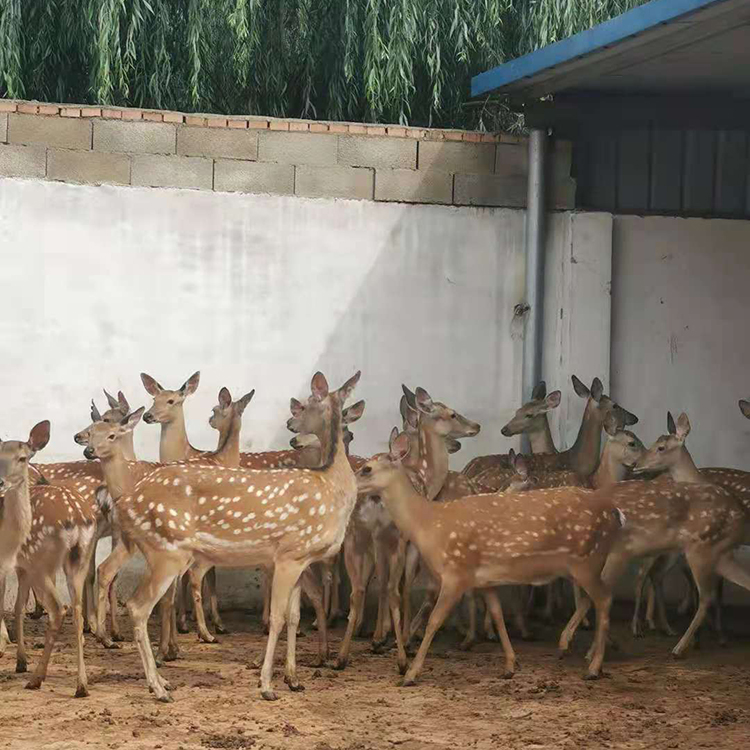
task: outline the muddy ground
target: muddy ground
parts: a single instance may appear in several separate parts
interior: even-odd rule
[[[279,702],[263,702],[256,687],[258,674],[250,665],[264,643],[256,617],[235,612],[226,619],[233,632],[218,645],[199,645],[191,634],[180,636],[183,658],[162,668],[175,689],[173,704],[158,704],[147,692],[135,646],[128,641],[120,652],[104,651],[88,636],[86,650],[91,697],[75,700],[74,649],[67,620],[64,638],[54,654],[47,682],[40,691],[23,690],[27,676],[14,674],[15,646],[11,646],[0,661],[0,748],[57,750],[79,748],[193,750],[217,748],[267,750],[282,748],[312,750],[429,750],[503,748],[750,748],[750,632],[746,610],[729,611],[730,646],[722,650],[708,633],[686,661],[674,661],[668,652],[675,639],[655,636],[635,641],[626,630],[627,609],[617,609],[614,630],[623,650],[608,657],[608,678],[592,683],[581,680],[590,633],[580,635],[573,655],[562,662],[556,658],[554,644],[557,628],[537,627],[538,640],[530,644],[514,639],[523,669],[510,681],[500,679],[502,660],[499,645],[483,643],[467,654],[459,651],[456,631],[446,631],[436,640],[418,687],[399,688],[393,651],[380,656],[370,652],[368,640],[355,641],[351,666],[344,672],[311,667],[316,646],[314,632],[299,641],[300,676],[307,691],[293,694],[277,679]],[[41,645],[44,621],[29,622],[29,638]],[[332,635],[337,647],[344,626],[337,627]],[[30,655],[32,669],[40,652],[34,649]],[[276,660],[280,663],[285,645],[281,643]]]

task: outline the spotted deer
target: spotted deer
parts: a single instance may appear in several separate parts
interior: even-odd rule
[[[729,492],[705,480],[697,469],[685,445],[690,429],[688,417],[683,412],[677,421],[674,434],[662,435],[641,457],[634,468],[634,473],[667,472],[671,481],[656,482],[626,481],[596,492],[620,508],[629,521],[612,547],[601,576],[608,587],[613,587],[632,559],[677,550],[684,553],[699,592],[699,605],[691,623],[673,650],[674,656],[682,656],[690,646],[714,599],[717,580],[720,575],[745,588],[750,588],[750,575],[733,559],[732,552],[743,540],[745,535],[745,515],[742,508]],[[589,606],[584,596],[565,630],[568,637],[572,636]]]
[[[356,480],[344,452],[341,405],[357,385],[359,372],[336,391],[330,391],[322,372],[314,375],[304,417],[305,431],[318,435],[324,459],[320,467],[307,469],[250,470],[187,464],[162,466],[117,500],[117,511],[127,546],[141,550],[148,566],[128,606],[149,687],[160,701],[171,701],[168,683],[159,675],[149,642],[146,625],[150,612],[177,575],[189,570],[194,591],[199,586],[206,570],[215,565],[225,567],[274,566],[270,631],[261,677],[261,696],[270,701],[276,698],[271,685],[273,659],[280,630],[288,619],[286,680],[292,691],[302,688],[297,678],[295,653],[300,597],[300,575],[310,564],[334,556],[340,549],[356,497]]]
[[[516,658],[506,631],[500,602],[492,587],[507,584],[529,583],[538,585],[561,575],[569,575],[588,591],[597,606],[596,653],[589,665],[587,677],[594,678],[600,675],[609,623],[612,594],[601,582],[600,573],[609,550],[621,527],[621,514],[605,500],[586,490],[573,488],[534,490],[506,498],[498,497],[489,501],[483,496],[472,496],[449,503],[432,503],[415,491],[404,469],[403,461],[409,450],[408,439],[393,430],[388,453],[375,456],[356,474],[359,491],[379,493],[404,536],[413,540],[436,579],[440,581],[440,595],[430,617],[422,644],[403,681],[404,686],[415,684],[434,635],[453,607],[465,592],[474,589],[484,590],[502,643],[505,657],[504,677],[511,677],[515,672]]]
[[[73,612],[76,635],[78,675],[76,697],[88,696],[88,689],[83,650],[83,587],[93,549],[95,514],[90,504],[72,489],[43,483],[29,487],[29,459],[47,444],[50,434],[50,422],[44,421],[33,427],[28,442],[8,441],[0,443],[0,493],[2,497],[2,521],[0,525],[0,574],[4,577],[9,569],[15,568],[18,578],[18,595],[16,600],[17,672],[24,673],[28,667],[24,630],[25,605],[32,586],[49,616],[42,656],[26,688],[39,689],[46,678],[49,662],[66,611],[57,592],[55,575],[62,568],[67,580]],[[4,618],[0,600],[0,621]]]

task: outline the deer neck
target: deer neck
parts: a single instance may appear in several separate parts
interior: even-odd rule
[[[590,479],[591,484],[594,489],[599,489],[608,487],[618,482],[625,481],[627,474],[627,469],[613,454],[608,441],[605,445],[598,467]]]
[[[353,480],[354,476],[347,458],[343,438],[341,407],[336,402],[332,407],[330,418],[324,423],[323,427],[317,435],[320,447],[320,461],[318,467],[310,467],[315,470],[340,477],[344,476]]]
[[[425,547],[427,530],[435,510],[432,504],[427,498],[416,491],[405,470],[403,469],[396,472],[387,487],[379,493],[394,523],[405,538],[414,542],[421,551]]]
[[[2,512],[0,516],[0,575],[5,575],[5,568],[11,568],[15,563],[16,554],[30,534],[32,525],[32,512],[30,498],[28,474],[23,482],[11,490],[6,491],[0,498],[2,502]]]
[[[586,407],[580,429],[574,445],[567,452],[570,467],[583,477],[590,477],[598,466],[601,447],[602,420],[596,404],[593,399],[589,398]]]
[[[185,460],[195,453],[198,453],[191,446],[187,437],[183,411],[180,409],[175,419],[167,423],[162,423],[161,428],[159,455],[159,459],[161,463],[166,463]]]
[[[125,460],[130,461],[136,461],[134,446],[134,434],[132,430],[125,435],[121,437],[122,450]]]
[[[123,452],[118,455],[114,455],[100,461],[102,468],[103,477],[109,494],[114,502],[124,495],[131,493],[135,484],[135,480]]]
[[[682,447],[679,454],[677,461],[670,466],[667,472],[674,482],[689,483],[705,483],[706,480],[702,477],[699,471],[695,465],[691,456],[686,448]]]
[[[427,499],[432,500],[438,495],[446,480],[449,468],[449,455],[444,438],[435,431],[433,421],[420,416],[419,433],[419,465],[415,467],[425,485],[427,493]]]
[[[219,445],[214,455],[217,461],[223,466],[231,468],[235,468],[239,467],[240,459],[240,440],[241,420],[238,416],[234,416],[229,426],[224,435],[220,435]]]
[[[532,453],[557,453],[557,449],[552,438],[551,432],[546,414],[542,414],[538,419],[534,421],[533,429],[527,433]]]

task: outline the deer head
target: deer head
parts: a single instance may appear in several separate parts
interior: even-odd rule
[[[607,438],[605,449],[610,460],[628,469],[633,469],[646,452],[645,447],[638,437],[630,431],[623,429],[622,420],[622,415],[615,410],[605,418],[604,427]]]
[[[684,444],[691,428],[689,420],[685,413],[680,414],[676,423],[669,411],[667,416],[668,434],[660,436],[637,462],[633,472],[637,474],[653,471],[657,472],[671,469],[683,459],[686,449]]]
[[[209,425],[224,435],[230,428],[235,419],[241,418],[246,408],[254,396],[256,390],[252,390],[237,401],[233,401],[231,394],[226,387],[222,387],[218,396],[218,404],[213,407],[211,415],[209,419]]]
[[[528,464],[523,454],[516,454],[512,448],[508,454],[511,465],[514,469],[514,473],[503,490],[505,492],[512,494],[530,489],[534,483],[533,479],[529,475],[529,471]]]
[[[364,413],[365,403],[364,399],[343,410],[342,414],[343,436],[344,443],[346,448],[354,440],[354,436],[348,426],[359,420]],[[299,450],[320,444],[315,434],[298,432],[290,441],[291,448]],[[304,411],[305,406],[301,404],[295,399],[291,400],[299,405],[298,418],[300,421],[296,424],[301,428],[301,416]]]
[[[103,421],[96,422],[89,428],[87,445],[84,451],[84,457],[89,460],[106,460],[120,455],[122,448],[119,441],[134,429],[140,420],[144,412],[144,406],[124,417],[118,423],[107,423]]]
[[[408,406],[413,410],[418,412],[421,418],[431,422],[436,434],[455,439],[474,436],[478,434],[481,428],[479,424],[468,419],[453,410],[441,402],[434,401],[426,390],[419,386],[413,394],[406,386],[402,386]]]
[[[110,424],[116,423],[129,414],[130,410],[128,403],[122,391],[118,391],[118,398],[116,399],[104,389],[103,389],[110,408],[101,414],[92,399],[91,406],[91,416],[92,424],[74,436],[74,440],[77,444],[85,446],[88,442],[88,433],[93,423],[101,421]]]
[[[500,431],[503,436],[508,437],[541,429],[546,414],[553,409],[557,408],[561,401],[561,394],[559,390],[546,395],[546,384],[542,381],[537,386],[532,394],[532,399],[517,410],[514,416]]]
[[[399,433],[398,429],[394,427],[390,436],[388,453],[375,454],[356,474],[358,493],[378,493],[385,489],[393,479],[395,474],[400,470],[404,459],[408,456],[410,449],[410,443],[409,436],[404,432]]]
[[[742,413],[746,418],[750,419],[750,401],[740,400],[739,403],[739,407]]]
[[[185,399],[197,390],[200,379],[200,372],[196,372],[177,390],[166,390],[150,376],[145,373],[141,373],[141,380],[146,390],[154,399],[152,406],[143,415],[143,421],[149,424],[167,424],[175,420],[182,411],[182,407]]]
[[[14,489],[28,481],[28,466],[30,459],[48,444],[50,436],[50,422],[46,420],[34,426],[30,432],[28,441],[0,441],[0,496]]]
[[[590,389],[576,376],[572,374],[572,381],[575,392],[579,397],[587,399],[586,414],[589,418],[596,418],[603,425],[607,415],[612,411],[616,411],[623,427],[638,424],[638,417],[614,402],[611,398],[603,393],[603,385],[598,377],[594,378]]]

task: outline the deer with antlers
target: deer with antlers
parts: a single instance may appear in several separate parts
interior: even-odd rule
[[[532,491],[506,498],[468,497],[444,504],[432,503],[415,491],[404,470],[403,461],[409,450],[408,438],[393,431],[388,454],[375,456],[356,474],[359,491],[379,493],[403,535],[413,540],[432,573],[440,582],[440,596],[430,616],[425,635],[416,657],[405,676],[403,685],[415,683],[434,635],[460,597],[471,589],[487,590],[488,602],[504,649],[506,678],[515,672],[516,658],[506,631],[500,603],[492,588],[497,585],[525,583],[540,584],[560,575],[570,575],[588,590],[597,607],[596,654],[589,665],[588,676],[594,678],[600,674],[609,624],[610,592],[600,581],[600,571],[622,522],[621,514],[612,506],[589,491],[572,488]]]
[[[66,613],[56,589],[56,575],[61,568],[66,576],[71,600],[76,634],[78,677],[76,697],[88,696],[88,689],[83,650],[83,589],[92,553],[96,518],[93,508],[79,493],[68,488],[43,483],[29,487],[29,460],[48,443],[51,423],[44,421],[33,427],[28,442],[8,441],[0,443],[0,493],[2,497],[2,521],[0,525],[0,575],[4,576],[14,566],[18,577],[18,594],[16,602],[17,672],[26,673],[28,660],[24,632],[24,609],[32,585],[49,616],[43,655],[25,688],[38,690],[46,678],[50,658]],[[0,621],[4,618],[0,602]],[[4,584],[2,588],[0,599],[4,599]]]
[[[274,565],[270,631],[261,677],[262,696],[270,701],[276,698],[271,685],[273,658],[280,630],[287,619],[287,661],[286,680],[292,690],[301,689],[296,673],[295,651],[301,589],[299,577],[310,564],[333,556],[340,549],[356,497],[356,481],[344,451],[341,406],[357,384],[359,372],[337,391],[330,391],[324,375],[315,373],[304,417],[305,432],[317,434],[324,459],[320,467],[311,469],[249,470],[193,464],[164,465],[136,484],[132,491],[118,499],[116,506],[126,545],[139,548],[149,565],[128,607],[148,684],[159,700],[170,701],[168,685],[159,674],[150,646],[146,625],[150,612],[176,576],[190,570],[192,589],[199,587],[206,570],[215,565],[229,567]]]

